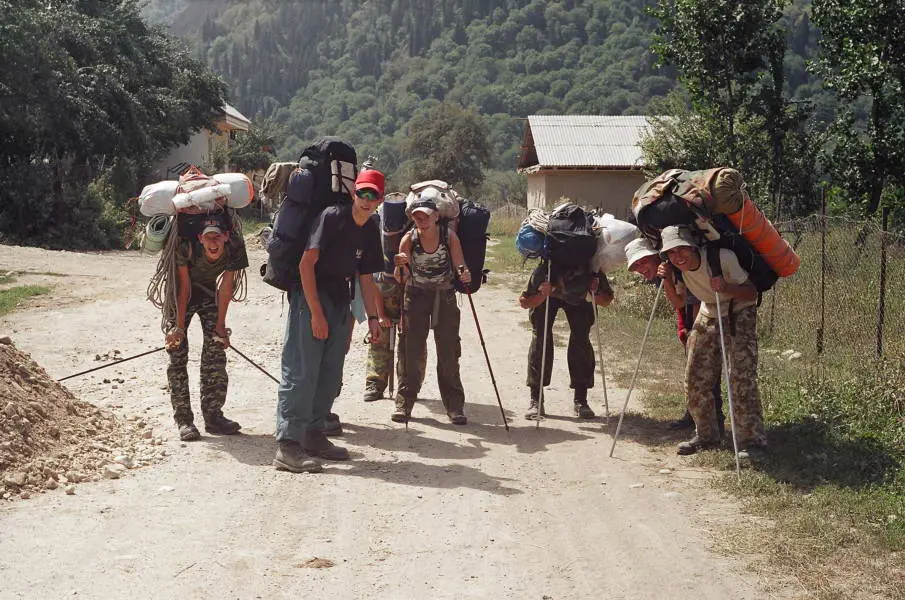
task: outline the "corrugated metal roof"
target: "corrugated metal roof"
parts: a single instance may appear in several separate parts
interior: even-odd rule
[[[227,117],[228,122],[235,127],[247,130],[252,122],[234,107],[227,103],[225,103],[222,108],[222,109]]]
[[[638,168],[644,165],[639,144],[644,131],[650,125],[646,116],[529,116],[528,121],[540,168],[551,167],[563,168],[568,167]],[[520,165],[527,168],[531,165]]]

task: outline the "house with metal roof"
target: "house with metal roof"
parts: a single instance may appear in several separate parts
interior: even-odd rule
[[[528,181],[528,208],[552,207],[564,199],[584,206],[600,208],[620,218],[628,217],[633,193],[646,179],[641,169],[644,165],[640,145],[641,139],[649,125],[649,118],[642,116],[529,116],[526,120],[518,171],[526,174]]]
[[[221,114],[215,119],[215,130],[209,130],[205,129],[192,135],[188,144],[173,149],[167,157],[158,165],[157,170],[161,179],[176,179],[191,165],[200,167],[206,163],[218,147],[228,148],[237,136],[249,130],[251,126],[251,121],[235,108],[228,104],[224,104],[221,110]]]

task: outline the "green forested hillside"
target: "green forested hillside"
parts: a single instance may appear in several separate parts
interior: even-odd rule
[[[345,135],[364,151],[378,154],[383,167],[390,170],[399,164],[399,143],[412,117],[445,99],[475,108],[489,122],[494,148],[494,168],[511,169],[515,164],[524,117],[531,114],[643,114],[651,112],[651,102],[669,92],[675,85],[674,74],[657,66],[648,46],[655,23],[644,11],[647,0],[259,0],[153,0],[147,8],[149,17],[166,20],[174,33],[189,38],[209,64],[229,82],[232,103],[254,119],[272,118],[285,127],[286,136],[278,151],[284,159],[296,156],[307,141],[319,134]],[[789,15],[790,44],[796,53],[787,61],[792,85],[811,95],[803,55],[812,43],[813,32],[799,8]]]

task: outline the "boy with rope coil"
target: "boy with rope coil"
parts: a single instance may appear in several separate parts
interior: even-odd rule
[[[175,253],[176,280],[176,315],[166,335],[166,346],[170,359],[167,375],[174,415],[181,441],[191,441],[200,438],[191,407],[187,373],[188,349],[186,330],[193,316],[197,314],[202,323],[203,339],[200,370],[201,408],[207,433],[230,435],[237,433],[242,427],[223,415],[222,408],[225,403],[228,384],[225,349],[229,346],[230,331],[226,326],[226,314],[242,271],[249,265],[243,244],[235,246],[229,243],[230,235],[223,217],[224,212],[204,220],[196,241],[180,238]]]

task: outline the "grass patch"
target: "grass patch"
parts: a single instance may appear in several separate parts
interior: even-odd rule
[[[16,279],[13,275],[9,274],[0,274],[0,285],[8,284],[12,283],[16,281]]]
[[[23,301],[32,296],[43,295],[50,292],[50,288],[43,286],[28,285],[24,286],[19,286],[0,291],[0,315],[4,315],[16,309]]]
[[[490,221],[488,228],[488,233],[493,237],[512,237],[513,247],[514,249],[514,237],[517,233],[523,220],[512,217],[500,217],[494,216]]]
[[[856,371],[827,374],[794,370],[771,356],[762,361],[760,382],[771,450],[745,470],[740,485],[734,474],[718,477],[716,486],[740,497],[749,513],[765,518],[763,530],[752,536],[751,523],[730,534],[724,542],[725,550],[755,557],[755,569],[793,576],[820,600],[885,597],[905,598],[905,449],[905,394],[900,383],[905,375],[905,361],[901,357],[872,366],[864,365]],[[731,451],[701,453],[695,463],[729,471],[735,468]]]

